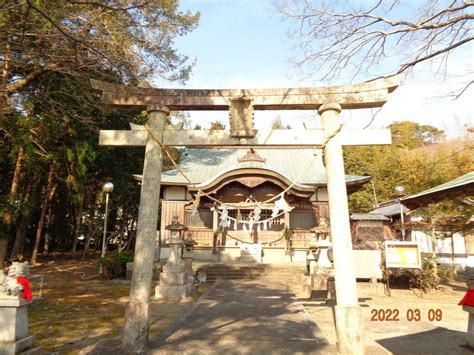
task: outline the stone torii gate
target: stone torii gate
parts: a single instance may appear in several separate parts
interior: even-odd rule
[[[183,146],[315,146],[325,143],[324,148],[334,261],[337,304],[335,308],[336,326],[339,353],[364,354],[363,327],[361,313],[358,303],[353,259],[342,150],[343,145],[390,144],[390,130],[340,132],[341,125],[339,115],[342,109],[380,108],[388,99],[388,95],[398,87],[401,78],[397,76],[354,85],[317,88],[215,90],[163,89],[128,87],[96,81],[92,81],[93,88],[101,91],[104,104],[114,107],[142,109],[148,112],[147,127],[133,126],[131,131],[100,131],[100,144],[116,146],[146,146],[145,154],[130,297],[126,310],[122,346],[124,353],[141,353],[146,350],[148,341],[150,291],[152,283],[153,258],[158,213],[162,159],[158,138],[164,145]],[[318,110],[321,117],[323,130],[292,130],[260,132],[253,129],[253,110],[307,110]],[[230,131],[177,131],[164,127],[170,110],[230,110]]]

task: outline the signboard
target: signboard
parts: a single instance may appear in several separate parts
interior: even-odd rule
[[[416,268],[421,269],[422,262],[421,259],[421,253],[417,242],[389,241],[385,241],[385,252],[386,268]]]

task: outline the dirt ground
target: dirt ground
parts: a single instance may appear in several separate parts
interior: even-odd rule
[[[36,336],[38,346],[47,351],[62,354],[82,354],[102,343],[115,343],[120,342],[124,311],[129,291],[128,286],[108,280],[102,280],[97,277],[98,267],[95,259],[82,262],[76,260],[53,260],[31,268],[31,273],[44,276],[44,282],[42,299],[29,307],[29,319],[30,333]],[[471,354],[459,346],[465,343],[465,336],[468,315],[457,304],[464,295],[466,287],[464,282],[451,281],[438,290],[425,294],[421,299],[419,290],[396,289],[392,291],[392,296],[368,296],[359,298],[363,313],[367,345],[380,349],[380,353],[409,354]],[[153,301],[152,306],[151,332],[157,335],[174,322],[209,286],[201,285],[193,299],[187,301],[175,302]],[[336,339],[332,311],[325,303],[300,298],[300,301],[324,333],[331,344],[336,344]],[[398,320],[382,320],[373,318],[375,310],[388,314],[387,309],[398,311]],[[417,322],[417,310],[421,311]]]
[[[362,308],[366,341],[367,346],[376,346],[380,349],[380,353],[409,354],[472,354],[459,345],[465,345],[465,334],[467,327],[468,314],[462,310],[462,307],[457,305],[467,291],[465,282],[451,280],[437,290],[421,295],[419,290],[397,289],[392,290],[391,297],[385,296],[365,296],[359,298],[359,303]],[[336,336],[333,319],[333,311],[324,303],[301,299],[303,305],[326,335],[331,344],[336,344]],[[393,319],[393,311],[398,314],[397,320],[386,320],[387,316],[391,312],[389,319]]]
[[[76,260],[53,260],[31,268],[30,273],[36,275],[42,275],[44,279],[42,298],[33,303],[28,310],[29,326],[30,334],[36,335],[36,346],[48,352],[56,352],[60,354],[72,354],[87,353],[90,348],[105,342],[120,343],[124,312],[129,293],[129,286],[98,278],[98,267],[96,259],[83,262]],[[151,332],[158,333],[165,329],[191,305],[193,300],[200,296],[208,286],[202,284],[194,297],[188,301],[175,302],[153,301],[152,306]],[[38,280],[33,280],[33,297],[38,295]]]

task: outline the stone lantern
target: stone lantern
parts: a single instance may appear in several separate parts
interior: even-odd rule
[[[315,265],[316,267],[318,248],[317,244],[318,242],[317,235],[314,231],[314,229],[313,229],[310,237],[309,246],[309,250],[306,258],[307,264],[307,270],[309,275],[312,275],[314,271]]]
[[[326,239],[320,239],[317,243],[317,244],[319,251],[319,255],[318,260],[316,264],[317,269],[326,268],[332,268],[332,264],[330,260],[329,261],[328,252],[330,246],[331,248],[332,244]]]
[[[171,224],[164,227],[171,232],[168,242],[170,249],[170,255],[167,262],[163,267],[163,271],[160,275],[159,285],[155,289],[155,297],[159,299],[178,299],[191,296],[193,289],[193,278],[192,274],[185,270],[185,266],[180,254],[178,251],[179,247],[183,245],[183,232],[189,228],[179,222],[178,216],[174,216]]]
[[[318,258],[316,264],[311,272],[311,283],[313,291],[321,297],[325,297],[327,301],[335,302],[334,270],[328,255],[329,249],[332,245],[328,238],[329,232],[329,228],[325,218],[321,218],[319,225],[313,229],[319,238],[316,244],[319,252]]]
[[[193,271],[192,266],[193,256],[193,252],[194,246],[198,244],[192,237],[192,233],[188,233],[186,239],[184,240],[183,255],[184,263],[185,267],[185,271],[189,272],[192,276]]]
[[[171,224],[165,226],[165,229],[170,231],[170,236],[168,240],[168,243],[170,247],[170,255],[167,262],[165,266],[182,265],[183,263],[178,251],[180,247],[183,243],[183,236],[184,232],[188,229],[185,225],[181,224],[178,219],[178,216],[174,216]]]

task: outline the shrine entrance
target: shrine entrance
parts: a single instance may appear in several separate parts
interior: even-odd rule
[[[278,264],[293,262],[305,263],[309,246],[316,242],[315,227],[319,226],[321,219],[329,220],[327,187],[321,149],[316,148],[268,149],[261,148],[248,150],[191,148],[183,150],[177,168],[164,172],[161,177],[163,193],[161,205],[161,243],[161,259],[166,259],[169,252],[167,243],[170,233],[165,227],[170,224],[175,216],[190,229],[186,232],[198,243],[194,250],[194,260],[201,261],[233,262],[248,261]],[[370,179],[365,176],[346,176],[346,189],[351,193],[361,188]],[[222,226],[224,211],[226,216],[226,226]],[[246,258],[247,251],[252,252],[253,258]],[[254,246],[248,244],[260,244]]]
[[[148,111],[148,123],[144,126],[132,127],[132,131],[100,131],[100,145],[131,146],[146,146],[145,155],[130,298],[126,309],[122,348],[124,353],[145,353],[148,343],[149,308],[154,256],[154,248],[161,183],[162,153],[166,152],[166,145],[176,146],[253,147],[318,147],[323,151],[325,167],[334,262],[337,302],[335,313],[339,353],[361,354],[365,353],[361,311],[358,305],[347,201],[346,177],[344,171],[342,145],[390,144],[390,130],[352,132],[343,130],[339,116],[341,110],[381,107],[388,99],[388,95],[399,86],[400,77],[396,76],[353,85],[316,88],[209,90],[160,89],[129,87],[93,81],[93,87],[101,91],[104,104],[115,107],[143,109]],[[258,132],[253,128],[253,110],[293,110],[319,110],[323,130],[270,130],[266,132]],[[170,110],[182,111],[191,110],[222,110],[230,112],[230,131],[176,131],[165,127]]]

